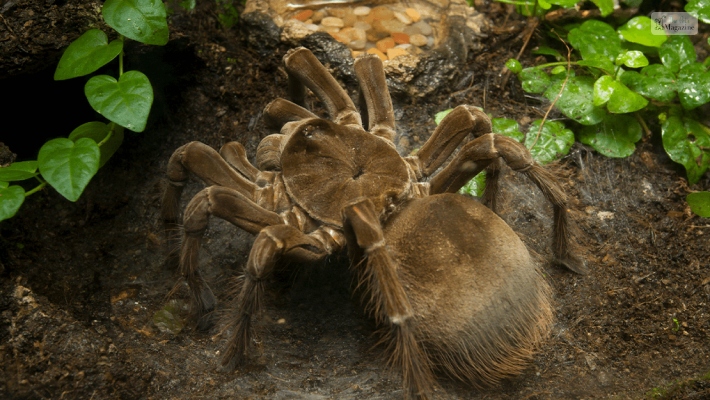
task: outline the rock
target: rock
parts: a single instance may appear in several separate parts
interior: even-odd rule
[[[397,57],[407,55],[409,54],[406,49],[395,47],[387,50],[387,58],[391,60]]]
[[[427,37],[421,34],[414,34],[410,36],[409,37],[409,43],[416,46],[423,46],[427,45],[428,41]]]
[[[373,54],[378,56],[382,61],[386,61],[388,59],[386,55],[382,52],[376,48],[372,48],[367,50],[367,54]]]
[[[321,26],[332,28],[341,28],[345,26],[343,21],[341,18],[335,17],[324,17],[321,22]]]

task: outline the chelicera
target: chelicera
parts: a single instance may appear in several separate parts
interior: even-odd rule
[[[276,99],[263,110],[267,126],[279,132],[265,137],[257,148],[256,167],[249,163],[244,147],[236,142],[227,143],[219,152],[197,141],[176,149],[168,164],[169,183],[163,199],[162,217],[169,228],[178,225],[180,191],[191,172],[209,185],[192,198],[185,210],[182,225],[184,232],[179,259],[180,270],[189,287],[200,325],[208,326],[206,315],[215,308],[216,299],[198,271],[198,249],[210,216],[221,218],[256,236],[234,299],[236,314],[229,319],[227,344],[221,363],[230,368],[246,362],[253,337],[252,320],[259,310],[265,282],[278,264],[290,260],[315,263],[346,248],[373,317],[382,326],[389,360],[402,374],[405,397],[428,398],[438,372],[477,386],[494,383],[521,371],[547,334],[553,319],[549,288],[519,237],[493,211],[475,200],[455,193],[470,179],[484,169],[489,172],[485,200],[494,209],[499,172],[503,162],[532,180],[554,207],[553,251],[558,261],[579,272],[585,268],[581,261],[570,253],[565,195],[550,172],[533,161],[526,147],[509,138],[491,133],[490,119],[476,107],[460,106],[447,115],[416,155],[401,157],[394,146],[395,120],[381,61],[376,56],[358,58],[353,66],[361,88],[360,111],[339,84],[309,50],[300,48],[289,51],[284,58],[292,101]],[[330,119],[321,118],[304,108],[307,87],[325,103]],[[474,138],[462,145],[468,134]]]

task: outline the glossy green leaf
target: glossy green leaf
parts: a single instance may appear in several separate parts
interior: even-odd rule
[[[613,62],[608,58],[602,55],[591,55],[586,59],[580,60],[576,63],[581,66],[597,68],[603,71],[608,74],[613,75],[616,69]]]
[[[683,67],[678,73],[677,86],[679,99],[682,106],[686,109],[690,110],[706,103],[710,102],[710,73],[702,63],[692,63]]]
[[[663,102],[670,102],[675,99],[677,87],[676,80],[676,76],[665,66],[661,64],[652,64],[642,69],[640,73],[633,71],[626,71],[620,76],[620,81],[636,92],[646,97]]]
[[[20,181],[32,178],[37,176],[37,169],[38,165],[37,161],[25,161],[21,162],[15,162],[6,167],[0,167],[0,181],[8,182],[15,181]]]
[[[485,189],[486,177],[485,170],[477,175],[463,186],[458,192],[462,194],[467,194],[471,196],[477,197],[481,197]]]
[[[615,86],[615,82],[613,78],[608,75],[604,75],[595,81],[593,89],[593,104],[596,106],[601,106],[607,103],[611,97],[614,91]]]
[[[653,21],[648,17],[644,16],[636,16],[618,29],[619,34],[627,41],[640,44],[645,46],[658,47],[662,45],[667,39],[667,35],[658,35],[652,34],[652,28],[654,25],[658,27],[657,23]]]
[[[648,105],[648,101],[642,96],[631,90],[621,82],[614,81],[613,86],[613,92],[607,103],[607,108],[610,113],[618,114],[629,113],[643,109]]]
[[[685,167],[689,183],[693,184],[697,182],[707,170],[710,165],[710,129],[697,121],[688,117],[677,115],[671,115],[662,122],[662,140],[665,151],[673,161],[677,162]]]
[[[142,132],[145,128],[153,99],[153,91],[149,80],[144,74],[138,71],[128,71],[121,76],[118,81],[113,77],[106,75],[93,76],[85,85],[85,94],[91,106],[98,112],[110,120],[136,132]]]
[[[521,64],[518,60],[510,58],[505,64],[506,67],[512,72],[516,74],[519,74],[522,70],[522,66]]]
[[[0,189],[3,189],[8,187],[9,186],[9,182],[1,181],[0,182]]]
[[[565,68],[567,67],[563,66],[559,65],[559,66],[554,67],[550,72],[551,75],[555,75],[563,73],[565,73],[567,69]]]
[[[532,54],[541,55],[546,55],[553,56],[557,61],[561,61],[565,60],[565,57],[557,50],[553,48],[545,46],[541,46],[536,49],[532,51]]]
[[[492,124],[492,131],[495,133],[510,137],[519,142],[522,142],[524,138],[524,134],[520,130],[519,125],[516,120],[505,118],[494,118],[491,120]]]
[[[538,6],[540,8],[544,10],[549,10],[551,7],[553,5],[545,0],[537,0]]]
[[[602,56],[613,62],[622,49],[621,46],[621,41],[616,31],[609,25],[603,22],[595,20],[588,20],[579,27],[571,30],[568,35],[568,39],[574,48],[581,53],[583,59],[588,59],[596,55]]]
[[[538,68],[524,68],[519,75],[524,92],[525,91],[531,93],[543,93],[550,83],[550,77],[546,72]]]
[[[24,201],[25,197],[25,192],[23,188],[16,185],[15,185],[4,188],[0,188],[0,221],[8,219],[14,216],[17,212]]]
[[[453,108],[449,109],[436,113],[434,119],[436,125],[439,125],[444,118],[452,111],[453,111]]]
[[[571,8],[575,6],[579,1],[580,0],[548,0],[549,3],[554,5],[558,5],[564,8]]]
[[[592,125],[601,122],[606,112],[604,109],[593,104],[593,89],[594,79],[589,76],[571,76],[568,80],[561,95],[555,105],[564,115],[584,125]],[[561,89],[564,81],[564,75],[553,81],[543,95],[550,101],[554,101]]]
[[[685,6],[685,11],[707,24],[710,24],[710,0],[689,0]]]
[[[97,70],[108,63],[120,54],[123,48],[123,42],[120,40],[113,40],[109,44],[107,35],[102,31],[98,29],[91,29],[83,34],[69,45],[63,54],[60,60],[54,75],[54,80],[64,80],[89,74]]]
[[[641,68],[649,65],[649,62],[645,55],[640,51],[636,50],[625,50],[619,55],[615,61],[616,65],[624,65],[631,68]]]
[[[600,10],[602,17],[605,17],[612,13],[614,9],[614,1],[612,0],[591,0]]]
[[[122,35],[145,44],[164,45],[168,42],[169,36],[169,32],[165,7],[162,0],[106,0],[102,9],[102,14],[106,23]]]
[[[117,150],[123,141],[124,137],[123,127],[113,124],[107,124],[100,122],[90,122],[82,125],[73,130],[69,135],[69,139],[73,141],[86,137],[94,140],[97,144],[101,143],[100,148],[101,155],[99,167],[103,167],[110,158]],[[106,141],[105,139],[110,133],[111,135]]]
[[[48,141],[41,148],[38,155],[39,169],[45,180],[61,194],[70,201],[76,201],[97,171],[99,167],[100,151],[97,145],[92,139],[82,138],[74,142],[69,139],[61,138]]]
[[[675,73],[679,72],[681,68],[692,63],[696,62],[697,56],[692,43],[687,35],[671,35],[668,39],[659,49],[659,55],[661,58],[663,64]]]
[[[642,135],[642,128],[636,119],[627,115],[615,115],[609,114],[601,123],[591,126],[585,126],[579,132],[579,141],[592,147],[601,154],[608,157],[619,158],[629,157],[635,150],[635,143],[641,139]]]
[[[704,191],[689,194],[686,199],[691,209],[695,214],[706,218],[710,218],[710,192]]]
[[[546,121],[541,131],[540,124],[543,120],[535,120],[531,125],[526,136],[524,144],[530,151],[534,159],[541,164],[545,164],[560,158],[569,153],[569,151],[574,142],[574,135],[572,131],[566,128],[561,122],[555,121]]]

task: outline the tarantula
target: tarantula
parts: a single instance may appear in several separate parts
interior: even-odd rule
[[[360,113],[341,86],[308,49],[300,48],[289,51],[284,58],[292,102],[277,98],[264,109],[266,125],[281,132],[264,137],[257,149],[256,168],[248,161],[244,147],[236,142],[226,143],[219,152],[197,141],[176,149],[168,164],[169,184],[164,195],[161,214],[168,227],[177,225],[179,196],[190,172],[209,185],[192,198],[185,210],[179,266],[189,286],[200,323],[207,327],[204,316],[215,308],[216,299],[198,271],[198,249],[211,214],[257,236],[243,272],[222,364],[230,368],[245,362],[252,337],[252,319],[259,309],[265,281],[281,261],[316,262],[347,247],[369,310],[385,332],[389,362],[401,370],[405,397],[427,398],[435,381],[435,371],[477,386],[496,383],[504,377],[519,373],[547,334],[552,320],[549,288],[519,237],[493,211],[475,200],[455,193],[471,178],[486,168],[489,172],[486,199],[493,205],[501,161],[532,180],[554,207],[554,253],[558,261],[579,272],[585,267],[569,250],[566,198],[551,173],[534,162],[526,148],[508,137],[493,134],[489,118],[476,107],[458,106],[445,118],[416,155],[401,157],[394,146],[395,121],[381,60],[375,56],[358,57],[353,66],[360,85]],[[304,108],[306,87],[323,101],[331,120],[323,119]],[[473,137],[449,162],[445,163],[470,133]]]

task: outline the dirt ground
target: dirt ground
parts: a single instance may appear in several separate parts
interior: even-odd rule
[[[260,139],[268,133],[260,119],[262,108],[274,98],[284,96],[287,83],[280,61],[287,47],[265,55],[246,45],[242,31],[220,27],[213,1],[200,1],[194,13],[179,12],[171,17],[171,43],[159,49],[133,45],[127,49],[127,68],[144,70],[156,87],[156,100],[148,129],[142,134],[127,133],[123,147],[95,177],[80,200],[72,204],[50,189],[29,197],[15,218],[0,223],[0,399],[401,399],[399,374],[388,370],[374,346],[374,329],[351,290],[352,277],[342,257],[334,257],[320,266],[303,266],[274,284],[259,322],[260,340],[250,365],[231,374],[216,368],[223,340],[218,331],[200,332],[186,327],[177,334],[161,331],[153,322],[154,314],[170,304],[183,316],[184,293],[166,298],[177,278],[175,272],[165,267],[164,237],[158,215],[167,161],[174,149],[195,139],[216,147],[238,139],[252,156]],[[525,373],[488,390],[474,390],[442,378],[435,399],[557,399],[626,398],[710,399],[710,221],[691,214],[683,199],[689,190],[680,167],[668,160],[656,138],[644,138],[633,157],[610,160],[579,144],[560,162],[563,181],[573,201],[571,208],[590,273],[582,277],[547,263],[542,267],[554,290],[556,321],[550,338]],[[3,111],[2,141],[22,159],[32,159],[46,138],[66,136],[75,126],[95,118],[82,96],[82,83],[53,83],[51,77],[62,48],[95,19],[96,3],[17,0],[0,5],[0,46],[3,94],[12,101]],[[491,113],[527,122],[544,114],[547,103],[524,96],[515,78],[501,88],[503,63],[522,47],[524,21],[497,2],[481,6],[494,22],[481,51],[472,54],[451,88],[425,99],[394,99],[399,133],[416,148],[434,131],[434,113],[464,103],[485,107]],[[551,212],[540,195],[529,183],[508,173],[501,215],[543,259],[550,259]],[[203,270],[218,296],[227,293],[228,280],[244,265],[253,237],[213,218],[201,256]],[[184,202],[203,186],[197,181],[189,183]],[[692,190],[710,190],[708,174]],[[19,138],[35,134],[35,146],[25,146]],[[38,114],[20,123],[24,110],[31,107]],[[534,62],[526,54],[523,65]]]

